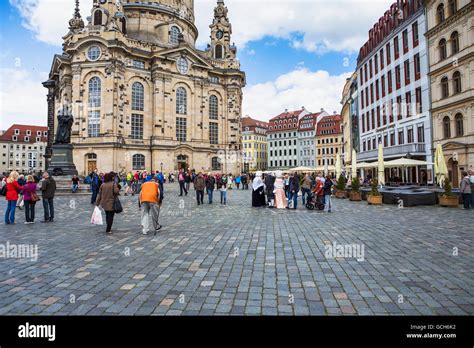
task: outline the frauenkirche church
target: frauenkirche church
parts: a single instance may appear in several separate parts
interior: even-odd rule
[[[193,168],[197,171],[219,170],[236,173],[240,170],[240,161],[233,156],[223,156],[224,151],[240,153],[241,147],[239,120],[241,116],[242,90],[245,84],[245,73],[240,70],[240,64],[236,57],[237,48],[231,43],[232,29],[223,0],[218,0],[214,12],[214,20],[210,26],[211,40],[205,51],[195,48],[198,32],[194,22],[194,0],[94,0],[92,11],[85,24],[79,12],[79,0],[76,0],[76,9],[69,23],[69,33],[64,37],[63,53],[54,57],[49,78],[43,85],[48,89],[48,121],[49,133],[47,157],[51,155],[57,112],[66,106],[70,108],[74,117],[71,135],[74,161],[79,174],[86,174],[97,167],[100,171],[161,170],[166,173],[182,168]]]

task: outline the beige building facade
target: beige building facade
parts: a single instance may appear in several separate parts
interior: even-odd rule
[[[268,129],[268,123],[247,116],[242,118],[241,122],[242,134],[243,161],[242,166],[242,171],[248,173],[258,171],[265,171],[267,168],[267,142],[266,133]]]
[[[474,2],[467,0],[453,0],[445,1],[437,0],[435,1],[425,1],[427,15],[428,29],[426,35],[429,52],[429,74],[431,86],[431,110],[433,122],[433,148],[435,149],[438,144],[442,145],[448,167],[449,175],[451,181],[456,188],[460,183],[462,171],[474,168]]]
[[[236,57],[237,49],[231,42],[232,27],[227,17],[228,11],[222,0],[218,1],[214,11],[214,19],[210,27],[211,40],[206,50],[198,50],[195,45],[198,34],[194,21],[194,0],[126,1],[105,0],[94,2],[89,23],[84,24],[77,9],[70,23],[70,31],[64,38],[64,52],[54,57],[49,79],[43,84],[48,90],[48,128],[55,129],[57,111],[66,106],[72,111],[74,118],[71,140],[75,165],[80,175],[84,175],[97,168],[101,171],[161,170],[167,173],[183,168],[192,168],[198,171],[219,170],[235,173],[240,171],[241,136],[239,123],[241,115],[242,88],[245,84],[245,76]],[[47,157],[51,155],[52,137],[49,137]]]

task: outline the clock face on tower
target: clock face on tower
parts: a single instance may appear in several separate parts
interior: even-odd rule
[[[223,38],[224,34],[222,30],[218,30],[216,34],[216,38],[220,40],[221,39]]]

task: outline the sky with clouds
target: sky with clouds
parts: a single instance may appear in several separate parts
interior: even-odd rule
[[[346,79],[355,68],[358,50],[366,40],[368,31],[394,0],[225,0],[233,28],[232,40],[237,46],[242,69],[247,73],[247,85],[244,90],[243,113],[262,120],[267,120],[286,109],[297,109],[303,106],[315,112],[323,108],[329,112],[340,111],[341,92]],[[67,33],[68,22],[73,12],[74,0],[0,0],[0,129],[5,129],[14,123],[46,125],[46,91],[40,83],[46,80],[54,54],[61,53],[62,36]],[[204,48],[209,40],[209,29],[216,0],[195,0],[195,10],[196,24],[199,30],[198,48]],[[83,19],[90,15],[92,0],[80,0]]]

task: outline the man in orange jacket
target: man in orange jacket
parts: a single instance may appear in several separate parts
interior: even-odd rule
[[[155,180],[151,180],[142,184],[139,198],[142,209],[141,217],[142,231],[143,235],[147,235],[149,231],[150,219],[152,220],[154,229],[156,231],[160,230],[162,226],[158,224],[159,212],[160,206],[161,204],[160,199],[160,195],[159,184]]]

